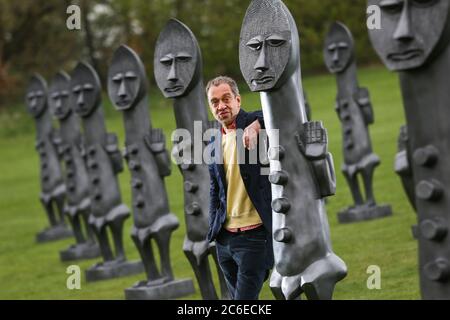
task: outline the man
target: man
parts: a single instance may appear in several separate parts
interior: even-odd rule
[[[216,241],[217,254],[220,266],[225,276],[232,298],[236,300],[256,300],[273,264],[272,231],[271,187],[267,175],[262,175],[259,160],[254,164],[249,163],[249,150],[255,150],[258,145],[258,133],[264,126],[262,111],[248,113],[241,109],[241,99],[236,82],[232,78],[220,76],[210,81],[207,85],[206,90],[211,111],[215,118],[221,125],[221,131],[214,141],[213,154],[214,161],[209,166],[211,180],[210,199],[210,227],[208,235],[208,241]],[[241,159],[239,153],[245,154],[245,159]],[[242,132],[242,138],[238,138]]]

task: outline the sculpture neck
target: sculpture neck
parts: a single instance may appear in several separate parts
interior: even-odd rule
[[[450,70],[450,45],[444,49],[442,53],[435,57],[433,61],[419,68],[413,70],[403,71],[399,73],[403,99],[403,103],[407,120],[408,126],[414,126],[409,130],[413,145],[420,145],[422,139],[426,136],[424,133],[432,130],[439,133],[435,136],[447,137],[449,133],[449,126],[444,125],[443,118],[447,116],[448,112],[448,101],[450,101],[450,91],[447,86],[448,80],[448,74]]]
[[[357,70],[355,62],[351,62],[349,66],[345,70],[341,72],[336,74],[336,78],[338,91],[337,96],[352,96],[356,91],[358,87]]]
[[[60,120],[61,137],[62,137],[64,143],[71,143],[75,141],[80,134],[80,130],[79,123],[77,116],[71,111],[69,115],[64,119]]]
[[[195,86],[188,94],[181,97],[175,98],[173,103],[176,122],[177,128],[184,128],[188,130],[192,133],[194,132],[194,121],[201,121],[205,124],[208,120],[208,116],[205,102],[205,98],[203,82],[201,79]]]
[[[52,124],[52,117],[48,108],[48,106],[43,112],[40,117],[36,118],[35,117],[36,129],[36,135],[38,140],[47,138],[51,132],[53,127]]]
[[[127,144],[134,142],[141,139],[144,135],[148,134],[151,128],[151,122],[149,117],[148,104],[148,97],[144,96],[136,105],[129,109],[123,111],[124,127],[125,127],[126,143]]]
[[[265,119],[269,119],[269,122],[265,124],[267,128],[281,128],[282,123],[282,119],[299,119],[302,123],[307,122],[303,93],[301,82],[301,77],[300,66],[288,79],[286,82],[282,84],[280,88],[271,91],[261,92],[261,101],[263,108]],[[295,123],[298,125],[295,121],[291,121],[290,124]]]
[[[104,143],[106,140],[106,128],[104,120],[103,109],[100,104],[88,117],[83,118],[83,123],[84,135],[86,139],[87,143],[91,144],[96,143]]]

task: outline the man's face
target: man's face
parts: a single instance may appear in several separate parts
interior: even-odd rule
[[[287,15],[280,2],[275,2],[264,0],[259,1],[253,1],[247,11],[242,27],[241,32],[239,54],[241,70],[246,81],[252,91],[266,91],[275,88],[280,78],[284,72],[291,58],[291,54],[292,36]]]
[[[58,73],[53,80],[50,86],[49,91],[49,105],[52,112],[55,117],[61,120],[65,118],[69,115],[71,110],[69,102],[70,92],[70,79],[66,74]]]
[[[42,79],[34,76],[31,80],[27,90],[26,97],[26,103],[28,110],[33,117],[39,117],[46,108],[46,98],[47,100],[45,85]]]
[[[324,49],[324,59],[327,67],[331,73],[338,73],[344,71],[353,57],[353,42],[351,38],[351,34],[349,32],[342,24],[338,23],[334,23],[331,27],[327,36],[325,40]]]
[[[193,79],[196,70],[198,59],[196,40],[186,26],[176,20],[170,20],[161,33],[157,42],[155,50],[154,63],[154,73],[158,86],[166,98],[173,98],[181,96],[186,93],[187,88]]]
[[[75,108],[75,112],[82,117],[86,117],[92,113],[94,109],[98,106],[100,98],[100,89],[99,82],[94,73],[95,71],[84,64],[80,63],[74,70],[72,74],[70,87],[71,89],[71,98],[72,100],[71,105]]]
[[[108,72],[108,93],[111,100],[117,110],[125,110],[131,108],[137,102],[140,90],[142,84],[141,73],[140,67],[137,60],[137,56],[128,48],[121,46],[115,53]]]
[[[369,33],[373,46],[387,67],[391,70],[405,70],[419,67],[425,63],[440,40],[447,23],[450,2],[446,0],[368,0],[368,5],[378,5],[381,9],[381,29],[370,29]]]
[[[220,122],[224,126],[230,125],[235,119],[238,113],[239,113],[241,101],[240,96],[235,96],[232,91],[228,84],[221,84],[217,86],[211,86],[208,92],[208,99],[211,111],[216,120]]]

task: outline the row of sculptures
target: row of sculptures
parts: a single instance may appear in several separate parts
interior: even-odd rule
[[[165,299],[186,296],[195,290],[191,279],[174,279],[170,256],[171,233],[179,227],[179,219],[170,210],[164,178],[171,174],[171,165],[163,130],[153,127],[149,114],[148,82],[143,63],[132,49],[123,45],[115,51],[108,71],[107,90],[113,106],[122,113],[125,132],[125,148],[122,155],[116,135],[107,132],[101,101],[101,85],[96,71],[87,63],[80,62],[70,74],[59,72],[48,86],[39,74],[32,77],[27,92],[27,105],[36,122],[36,147],[40,156],[42,201],[51,225],[36,236],[39,242],[59,239],[74,235],[76,243],[60,253],[62,261],[100,257],[104,260],[85,271],[87,281],[113,278],[145,271],[147,278],[124,291],[127,299]],[[336,283],[347,275],[345,262],[333,252],[324,198],[335,193],[336,183],[333,159],[327,148],[327,132],[320,121],[311,121],[301,82],[300,43],[296,24],[287,7],[279,0],[252,0],[244,18],[239,41],[239,58],[242,74],[251,91],[260,93],[261,103],[267,129],[277,129],[278,133],[268,130],[270,170],[269,180],[272,184],[273,232],[275,265],[270,278],[270,286],[276,299],[295,299],[303,294],[309,299],[331,299]],[[417,210],[418,224],[413,231],[419,242],[419,268],[422,298],[450,298],[450,269],[447,232],[449,226],[447,193],[450,186],[450,173],[445,159],[449,157],[449,126],[444,115],[450,92],[443,87],[448,69],[450,3],[436,0],[424,9],[410,1],[392,2],[369,0],[368,4],[381,6],[383,29],[368,30],[374,48],[389,69],[399,71],[407,124],[401,129],[395,166],[411,204]],[[380,160],[372,149],[368,126],[375,121],[368,90],[358,86],[353,37],[345,25],[336,21],[330,28],[324,42],[324,61],[329,71],[337,76],[336,112],[342,125],[343,157],[342,169],[355,203],[338,213],[339,222],[345,223],[389,216],[392,212],[389,205],[377,205],[372,187],[373,173]],[[153,63],[156,82],[164,97],[172,99],[177,128],[187,130],[194,136],[194,121],[201,121],[203,132],[218,125],[208,119],[203,80],[201,51],[194,34],[180,21],[172,18],[161,32],[157,41]],[[215,244],[207,242],[209,199],[209,175],[207,165],[189,162],[178,164],[184,183],[184,216],[186,228],[183,250],[193,270],[204,299],[229,298],[217,261]],[[122,202],[117,176],[123,170],[122,156],[126,159],[131,176],[133,225],[131,235],[142,261],[127,261],[123,245],[123,225],[131,210]],[[173,154],[192,151],[193,145],[174,140]],[[210,261],[216,266],[220,288],[215,289]],[[59,129],[52,128],[52,116],[59,121]],[[364,197],[358,182],[359,174],[363,180]],[[158,265],[153,249],[156,244],[160,260]],[[72,232],[65,226],[65,216],[69,220]],[[108,228],[114,244],[114,251],[109,242]],[[430,19],[419,18],[423,14]]]

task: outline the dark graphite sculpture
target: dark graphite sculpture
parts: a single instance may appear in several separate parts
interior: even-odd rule
[[[188,27],[176,19],[170,19],[160,34],[155,48],[154,63],[154,72],[157,83],[161,91],[166,98],[173,98],[173,103],[177,128],[187,130],[192,139],[195,135],[195,124],[199,125],[199,133],[201,134],[210,127],[205,103],[204,86],[202,76],[202,60],[200,48],[194,35]],[[184,193],[186,232],[183,249],[196,275],[203,299],[209,300],[218,298],[214,285],[208,258],[211,254],[215,262],[220,282],[222,297],[228,299],[228,292],[224,278],[217,261],[215,244],[207,241],[209,204],[209,174],[207,165],[203,161],[194,164],[194,140],[189,145],[181,147],[178,140],[174,140],[173,154],[188,151],[191,156],[190,162],[180,164],[179,168],[184,178]],[[196,142],[202,144],[201,140]]]
[[[64,215],[64,205],[66,189],[63,180],[62,171],[60,165],[60,160],[57,153],[57,145],[60,141],[59,135],[56,130],[52,127],[52,119],[50,111],[47,105],[47,86],[45,81],[41,76],[36,74],[31,78],[27,89],[26,98],[26,103],[29,113],[34,117],[36,125],[36,148],[40,157],[40,176],[41,190],[40,199],[49,219],[50,226],[45,229],[36,235],[36,242],[44,242],[62,239],[73,235],[66,225]]]
[[[336,75],[338,90],[336,101],[336,110],[342,125],[344,162],[342,166],[342,171],[350,188],[354,201],[354,205],[338,213],[338,222],[345,223],[373,219],[392,215],[391,207],[387,205],[377,206],[374,197],[372,183],[375,167],[379,165],[380,159],[372,150],[371,141],[368,129],[368,125],[374,122],[373,112],[368,90],[359,87],[357,77],[356,64],[354,54],[354,42],[351,33],[347,27],[339,22],[335,22],[331,26],[324,42],[324,59],[328,70]],[[358,180],[358,174],[362,176],[365,192],[365,201],[363,199]]]
[[[390,70],[399,71],[400,82],[407,125],[408,139],[412,157],[411,166],[415,192],[415,203],[418,215],[419,237],[419,262],[421,294],[423,299],[450,299],[450,239],[448,232],[450,225],[450,127],[449,114],[450,92],[448,85],[448,79],[450,72],[450,1],[384,1],[370,0],[367,5],[378,5],[381,9],[381,28],[368,30],[373,46],[384,63]]]
[[[162,129],[152,128],[148,108],[148,83],[143,64],[135,52],[123,44],[115,52],[108,71],[108,92],[110,99],[117,110],[122,112],[123,116],[126,138],[125,145],[125,155],[131,175],[134,224],[132,232],[132,238],[141,256],[147,276],[147,280],[139,282],[134,286],[125,290],[126,299],[170,299],[184,296],[194,292],[192,279],[174,280],[170,257],[170,241],[172,233],[179,225],[178,219],[170,210],[164,181],[164,177],[170,175],[171,167],[169,155],[165,147],[165,139]],[[160,262],[160,271],[158,269],[152,247],[152,240],[154,240],[159,250]]]
[[[93,281],[114,278],[143,272],[142,262],[130,262],[126,260],[123,244],[123,223],[130,215],[128,207],[122,203],[117,174],[123,170],[122,159],[118,146],[118,140],[115,134],[107,133],[101,103],[101,85],[97,74],[91,66],[85,63],[79,63],[72,72],[70,85],[72,104],[75,108],[76,113],[81,117],[84,131],[84,154],[90,180],[91,208],[91,214],[89,218],[89,223],[92,227],[98,240],[103,261],[94,265],[86,270],[86,281]],[[115,248],[114,254],[110,245],[107,228],[110,228]]]
[[[411,149],[409,143],[408,134],[406,124],[400,127],[400,132],[398,138],[398,153],[396,154],[394,166],[395,171],[401,179],[401,182],[409,201],[416,214],[415,195],[413,176],[411,165],[412,161],[411,154]],[[418,239],[418,226],[413,224],[412,228],[412,234],[414,238]]]
[[[53,116],[60,122],[60,127],[61,143],[59,147],[59,153],[63,158],[65,165],[65,180],[67,189],[65,210],[64,210],[70,222],[76,240],[76,244],[72,245],[67,249],[60,252],[60,257],[62,261],[66,261],[82,259],[89,259],[98,257],[100,253],[98,246],[95,242],[92,229],[88,223],[90,213],[89,180],[83,157],[81,153],[82,147],[82,139],[79,120],[75,114],[70,103],[70,78],[65,72],[59,72],[53,79],[49,87],[48,102]],[[86,234],[84,234],[82,221],[84,222]]]
[[[301,82],[299,37],[295,21],[286,6],[279,0],[253,0],[248,8],[242,25],[239,51],[241,71],[251,90],[260,92],[263,112],[270,145],[269,153],[272,189],[273,228],[275,267],[270,278],[270,285],[274,294],[277,299],[294,299],[304,292],[308,299],[331,299],[335,284],[346,276],[347,270],[345,263],[332,251],[329,228],[323,197],[335,194],[335,180],[332,157],[327,151],[327,133],[320,122],[307,122]]]

